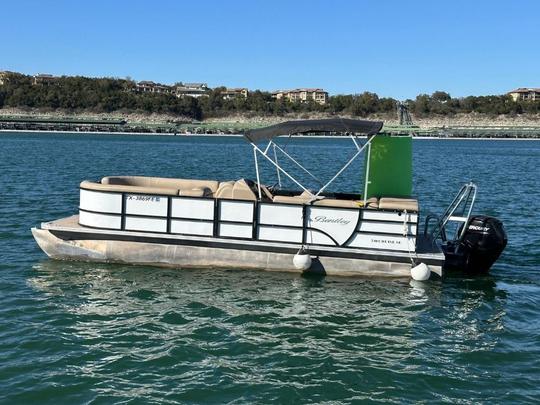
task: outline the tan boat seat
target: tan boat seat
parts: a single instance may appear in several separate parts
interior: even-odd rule
[[[328,206],[343,207],[347,207],[354,206],[355,208],[359,207],[363,207],[363,200],[344,200],[336,199],[324,198],[313,201],[313,205]],[[366,208],[378,208],[378,200],[375,196],[366,201]],[[311,194],[304,190],[299,196],[305,198],[313,198]]]
[[[339,207],[342,208],[359,208],[363,205],[361,201],[349,200],[329,199],[325,198],[325,199],[313,201],[313,205],[316,206]]]
[[[379,202],[379,209],[385,209],[402,210],[402,211],[406,210],[410,212],[418,212],[418,201],[415,199],[398,198],[382,197]]]
[[[367,199],[365,206],[369,209],[378,209],[379,207],[379,202],[378,198],[374,197],[370,197],[372,198]]]
[[[350,200],[330,199],[326,198],[321,200],[316,200],[312,205],[319,206],[344,207],[347,208],[363,208],[364,204],[362,200]],[[377,198],[371,198],[367,200],[366,205],[367,208],[378,208],[378,202]]]
[[[181,189],[178,191],[178,195],[181,196],[202,197],[211,197],[212,193],[210,189],[206,187],[202,187],[200,188],[185,189]]]
[[[312,196],[281,196],[277,195],[279,196],[274,196],[272,201],[278,203],[299,204],[299,205],[308,203],[312,200]]]
[[[245,181],[244,179],[240,179],[234,183],[232,190],[232,199],[247,200],[256,201],[257,197],[249,185]]]
[[[80,187],[84,189],[97,191],[101,191],[133,193],[162,195],[178,196],[178,189],[169,188],[153,187],[147,187],[124,185],[117,185],[105,184],[97,183],[89,181],[84,181],[80,183]]]
[[[275,196],[272,201],[277,203],[300,204],[311,204],[315,206],[341,207],[346,208],[358,208],[363,207],[363,202],[358,200],[345,200],[325,198],[317,200],[313,200],[314,197],[305,192],[300,195],[296,196]],[[377,208],[377,204],[378,202],[376,198],[372,198],[368,200],[367,205],[368,208]]]
[[[184,179],[138,176],[109,176],[102,179],[101,183],[105,185],[116,185],[140,187],[157,188],[184,189],[188,190],[196,188],[208,188],[213,193],[217,191],[219,183],[217,181],[209,180]]]
[[[221,198],[223,199],[232,198],[232,190],[234,185],[234,181],[228,181],[226,182],[220,182],[218,188],[214,194],[215,199],[216,198]]]
[[[257,196],[243,178],[239,180],[235,181],[223,182],[219,184],[218,190],[214,193],[214,198],[227,199],[233,199],[244,200],[257,201]]]

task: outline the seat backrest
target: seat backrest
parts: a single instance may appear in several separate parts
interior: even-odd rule
[[[300,204],[310,204],[316,206],[340,207],[345,208],[360,208],[364,206],[362,200],[344,200],[327,198],[315,199],[310,193],[305,192],[296,196],[274,196],[273,201],[277,203]],[[378,200],[375,198],[370,198],[366,203],[366,208],[378,208]]]
[[[240,179],[234,183],[232,191],[232,198],[235,199],[255,201],[258,199],[256,195],[251,188],[244,179]]]
[[[174,196],[178,195],[178,190],[173,188],[149,187],[137,186],[121,184],[107,184],[97,183],[89,181],[84,181],[80,183],[80,188],[88,190],[101,191],[119,192],[132,193],[139,193],[161,195],[169,195]]]
[[[216,198],[229,199],[233,198],[232,195],[233,187],[235,182],[233,181],[229,181],[225,182],[220,182],[216,192],[214,193],[214,197]]]
[[[379,209],[405,210],[409,212],[418,212],[418,202],[416,199],[394,198],[386,197],[382,197],[379,201]]]
[[[102,184],[111,185],[124,185],[129,186],[150,187],[165,188],[190,190],[196,188],[208,188],[213,194],[217,189],[219,184],[217,181],[209,180],[184,179],[138,176],[110,176],[108,177],[104,177],[101,181]]]
[[[362,206],[361,201],[332,199],[325,198],[323,199],[314,201],[313,204],[315,206],[340,207],[341,208],[359,208]]]
[[[273,197],[273,202],[279,203],[296,204],[302,205],[303,204],[308,204],[312,199],[312,197],[302,196],[301,195],[295,196],[282,196],[278,195]]]
[[[179,196],[203,197],[211,197],[212,193],[210,189],[206,187],[201,188],[185,189],[180,189],[178,193]]]

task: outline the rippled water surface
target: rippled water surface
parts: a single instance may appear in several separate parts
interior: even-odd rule
[[[537,402],[540,397],[540,196],[539,185],[540,141],[492,141],[418,140],[414,142],[415,190],[423,209],[440,213],[463,182],[473,179],[480,185],[477,211],[497,216],[505,222],[510,244],[488,277],[472,278],[456,276],[419,284],[350,278],[315,277],[250,271],[188,270],[53,261],[46,258],[33,241],[29,229],[40,222],[76,213],[79,181],[119,174],[206,178],[224,180],[255,176],[251,151],[240,138],[0,134],[0,402],[7,403],[292,403],[409,402],[496,403]],[[289,139],[288,150],[328,180],[352,152],[350,141],[342,139]],[[334,189],[349,190],[359,188],[361,162],[354,164]],[[275,174],[266,166],[262,179],[269,184],[275,182]]]

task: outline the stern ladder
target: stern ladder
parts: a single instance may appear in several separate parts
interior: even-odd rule
[[[466,225],[469,221],[476,198],[477,190],[476,184],[471,181],[463,186],[445,211],[442,216],[438,217],[434,215],[428,215],[425,222],[424,235],[434,243],[439,238],[444,242],[448,242],[446,228],[451,222],[457,224],[452,242],[460,242],[466,230]],[[434,219],[437,219],[437,223],[428,234],[429,222]]]

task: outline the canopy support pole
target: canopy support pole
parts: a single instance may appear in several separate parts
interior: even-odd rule
[[[273,144],[274,160],[277,166],[279,164],[278,162],[276,150],[276,145],[275,143]],[[283,187],[282,186],[281,182],[281,178],[280,171],[276,169],[276,170],[278,181],[279,188]]]
[[[256,173],[257,181],[258,192],[259,200],[263,199],[262,198],[261,190],[260,179],[258,163],[257,154],[255,148],[254,151],[254,156]]]
[[[369,177],[369,166],[370,168],[369,161],[371,153],[371,143],[369,143],[366,159],[366,177],[364,180],[364,188],[363,199],[364,207],[366,207],[367,201],[368,184],[370,184]]]
[[[365,148],[366,146],[370,145],[370,144],[372,140],[376,135],[375,135],[368,139],[367,141],[350,160],[338,171],[334,177],[323,186],[315,195],[315,196],[319,196],[333,181],[341,175],[343,171],[347,169],[352,162],[360,155]],[[364,198],[365,200],[365,195]]]
[[[313,193],[311,192],[305,187],[295,179],[277,164],[258,147],[255,143],[251,142],[252,145],[254,149],[255,157],[257,152],[257,151],[263,155],[268,161],[280,171],[297,185],[303,190],[313,196]],[[258,171],[258,166],[257,168],[257,173]],[[259,188],[259,193],[260,191],[260,186]]]
[[[274,142],[274,147],[276,147],[287,157],[305,172],[309,175],[321,185],[323,185],[322,181],[311,173],[309,170],[304,167],[291,156],[283,149],[278,145],[277,146]]]
[[[351,138],[357,149],[358,150],[359,150],[360,152],[361,148],[358,144],[356,140],[356,136],[353,134],[351,134]]]

